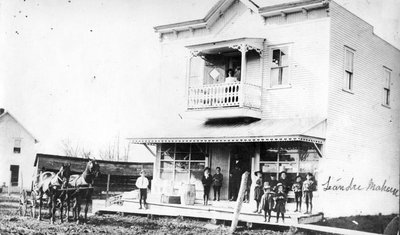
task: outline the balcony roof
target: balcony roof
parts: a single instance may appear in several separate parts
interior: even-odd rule
[[[203,41],[196,43],[194,43],[184,46],[190,50],[195,51],[202,52],[204,53],[211,52],[211,53],[216,50],[223,50],[227,48],[233,48],[237,49],[237,47],[243,44],[247,45],[248,47],[252,49],[256,49],[258,51],[262,51],[263,49],[263,45],[265,40],[264,38],[246,37],[242,37],[238,38],[228,38],[210,39],[207,41]]]
[[[153,130],[147,129],[144,134],[137,133],[129,139],[133,143],[192,143],[243,142],[260,142],[283,141],[300,141],[311,142],[320,144],[324,142],[325,136],[326,119],[265,119],[263,120],[248,122],[213,122],[213,123],[188,120],[181,120],[171,123],[164,122]]]

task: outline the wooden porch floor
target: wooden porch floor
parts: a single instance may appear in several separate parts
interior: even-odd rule
[[[124,198],[121,200],[121,204],[115,204],[105,207],[105,200],[93,200],[93,212],[118,212],[134,214],[140,214],[166,216],[181,216],[186,217],[208,219],[218,221],[228,221],[232,219],[234,209],[236,202],[223,200],[219,201],[210,201],[208,206],[203,205],[203,201],[197,200],[196,201],[195,205],[170,204],[162,203],[155,199],[155,197],[150,197],[148,201],[148,209],[139,209],[139,204],[138,199],[130,198]],[[258,214],[254,212],[256,208],[254,203],[243,203],[239,220],[243,222],[257,224],[267,224],[283,226],[291,226],[295,224],[306,223],[314,223],[323,219],[323,213],[306,214],[294,212],[295,207],[295,203],[288,203],[287,208],[288,212],[285,215],[285,222],[284,224],[280,218],[278,223],[276,223],[276,213],[272,212],[270,222],[264,222],[264,217],[263,213]]]

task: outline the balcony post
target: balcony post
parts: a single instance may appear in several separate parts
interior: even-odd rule
[[[244,105],[244,97],[245,91],[244,93],[246,74],[247,69],[246,64],[246,53],[248,49],[246,43],[245,45],[244,43],[240,45],[241,59],[241,71],[240,86],[240,90],[239,103],[240,101],[239,107],[243,107]]]

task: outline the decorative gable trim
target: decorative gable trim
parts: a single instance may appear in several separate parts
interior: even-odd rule
[[[241,2],[254,12],[257,12],[260,16],[264,17],[268,17],[276,15],[281,15],[285,16],[289,13],[300,12],[307,12],[310,10],[329,6],[329,0],[318,0],[298,1],[290,3],[281,4],[270,6],[264,7],[260,7],[251,0],[220,0],[214,5],[203,19],[200,19],[176,23],[158,26],[154,27],[155,32],[162,34],[190,30],[188,31],[193,31],[194,29],[207,28],[214,24],[235,1],[239,1]]]

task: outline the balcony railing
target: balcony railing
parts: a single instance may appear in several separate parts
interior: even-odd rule
[[[259,109],[261,105],[261,87],[250,84],[244,84],[237,82],[239,83],[234,83],[212,84],[195,87],[190,87],[188,94],[188,109],[205,109],[210,108],[233,107],[245,107]]]

